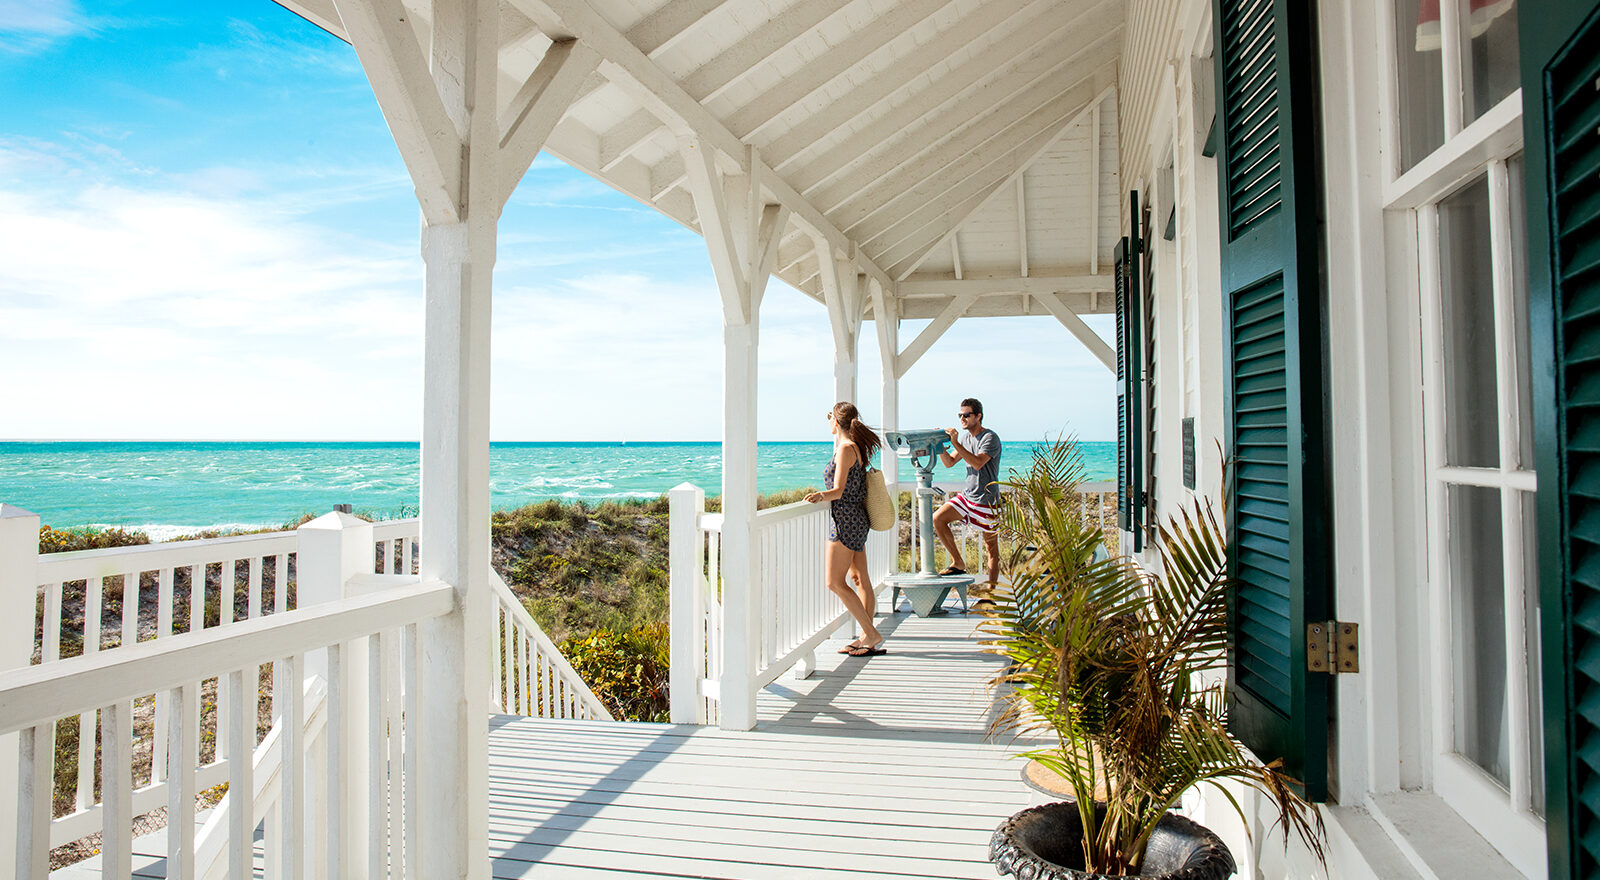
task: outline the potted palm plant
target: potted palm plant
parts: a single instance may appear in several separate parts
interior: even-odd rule
[[[1067,780],[1073,800],[1024,810],[1001,824],[992,838],[990,855],[1000,872],[1029,878],[1162,877],[1202,880],[1227,877],[1235,870],[1231,854],[1216,835],[1173,812],[1186,791],[1213,784],[1240,810],[1224,783],[1242,783],[1257,790],[1276,807],[1285,834],[1292,828],[1321,859],[1322,823],[1315,809],[1296,793],[1294,780],[1249,755],[1227,730],[1225,701],[1227,558],[1225,534],[1209,504],[1200,503],[1156,528],[1157,575],[1126,557],[1095,560],[1101,531],[1083,515],[1084,461],[1074,441],[1066,440],[1038,449],[1027,473],[1008,484],[1002,524],[1013,550],[1007,563],[1010,585],[995,592],[993,613],[981,626],[992,650],[1011,662],[996,678],[1008,704],[997,725],[1020,736],[1042,736],[1049,745],[1022,753]]]

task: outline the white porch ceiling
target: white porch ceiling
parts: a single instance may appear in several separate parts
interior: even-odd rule
[[[900,318],[938,316],[957,296],[976,295],[966,316],[1048,314],[1062,305],[1082,315],[1112,310],[1110,263],[1118,219],[1116,64],[1123,45],[1122,0],[503,0],[500,98],[503,115],[555,39],[577,38],[602,56],[544,146],[547,152],[691,228],[700,229],[678,138],[693,134],[715,149],[723,166],[759,167],[763,196],[791,208],[774,269],[776,277],[821,300],[817,241],[882,282]],[[285,6],[344,39],[345,30],[331,0],[278,0]],[[432,6],[428,0],[406,0],[407,21],[427,46]],[[1047,310],[1039,296],[1057,298]]]

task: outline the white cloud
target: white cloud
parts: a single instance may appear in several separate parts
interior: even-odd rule
[[[74,0],[0,0],[0,50],[24,52],[35,51],[48,45],[55,40],[71,35],[87,27],[87,22]]]

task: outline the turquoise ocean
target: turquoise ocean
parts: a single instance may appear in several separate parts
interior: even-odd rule
[[[419,489],[419,444],[400,442],[0,442],[0,500],[40,514],[43,523],[56,528],[119,527],[143,530],[156,540],[207,529],[276,527],[307,513],[324,513],[341,503],[352,504],[357,512],[383,518],[415,513]],[[601,501],[609,499],[653,498],[686,481],[718,493],[721,479],[720,444],[703,442],[552,443],[508,442],[491,444],[491,504],[498,510],[546,499]],[[765,493],[816,485],[832,448],[829,442],[763,442],[758,445],[758,490]],[[1081,442],[1091,480],[1115,479],[1115,443]],[[1002,469],[1026,467],[1034,444],[1009,442],[1002,456]],[[935,479],[962,479],[962,469],[945,471]]]

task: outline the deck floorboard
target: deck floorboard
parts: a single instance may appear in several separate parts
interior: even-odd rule
[[[1020,779],[1021,762],[1011,757],[1023,744],[989,735],[997,704],[988,685],[1001,661],[983,652],[972,634],[979,617],[957,614],[925,619],[903,614],[880,617],[890,653],[862,660],[833,653],[843,643],[831,643],[818,654],[817,670],[809,679],[780,678],[758,696],[758,727],[749,733],[680,725],[567,722],[497,716],[491,724],[490,844],[495,878],[680,877],[737,878],[993,878],[986,842],[997,823],[1035,799]]]

